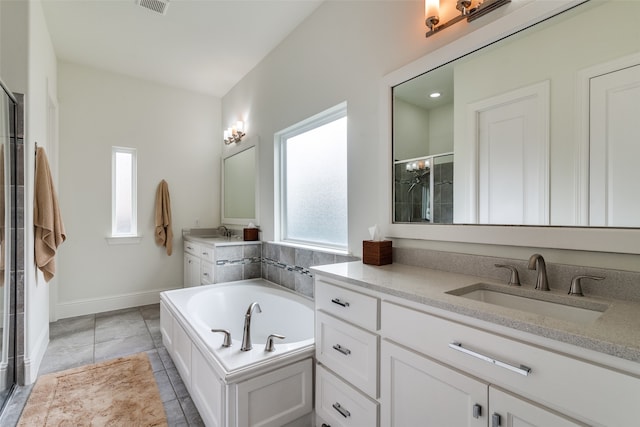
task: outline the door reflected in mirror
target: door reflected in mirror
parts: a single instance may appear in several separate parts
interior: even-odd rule
[[[640,10],[640,2],[589,1],[557,16],[393,87],[393,169],[394,173],[393,218],[395,223],[420,223],[640,227],[640,199],[634,194],[633,183],[640,181],[640,168],[633,166],[640,153],[640,127],[634,126],[633,112],[640,111],[640,28],[635,18]],[[421,168],[419,163],[445,156],[452,165],[452,193],[438,191],[435,167]],[[603,32],[593,31],[592,22],[615,22],[615,30]],[[438,212],[436,204],[450,198],[453,205],[443,204]]]
[[[232,224],[239,224],[246,225],[250,222],[256,222],[256,146],[254,145],[230,155],[223,159],[223,223]]]

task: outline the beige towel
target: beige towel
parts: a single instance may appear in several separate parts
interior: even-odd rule
[[[172,255],[172,244],[173,236],[171,220],[171,206],[168,185],[166,181],[162,180],[158,186],[156,194],[155,207],[155,237],[157,245],[165,246],[166,248],[167,255]]]
[[[47,282],[55,275],[55,257],[58,246],[66,240],[66,236],[62,219],[60,214],[58,202],[46,154],[42,147],[38,147],[36,154],[34,206],[35,260],[37,267],[42,271]]]

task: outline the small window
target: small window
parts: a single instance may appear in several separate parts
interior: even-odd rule
[[[277,204],[280,210],[279,233],[281,241],[346,251],[348,244],[347,187],[347,115],[346,104],[344,103],[275,134],[279,161],[280,183]]]
[[[132,148],[118,147],[112,147],[112,237],[129,237],[137,235],[137,207],[136,150]]]

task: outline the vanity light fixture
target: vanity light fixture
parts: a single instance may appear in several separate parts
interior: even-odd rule
[[[472,7],[473,0],[442,0],[445,1],[456,1],[456,9],[461,13],[448,21],[438,26],[440,19],[440,0],[425,0],[425,23],[429,30],[426,34],[426,38],[464,19],[470,22],[506,4],[512,0],[482,0]]]
[[[231,127],[224,131],[223,136],[223,140],[226,145],[228,145],[235,142],[235,143],[240,142],[245,135],[244,128],[244,123],[241,121],[237,121],[234,127]]]

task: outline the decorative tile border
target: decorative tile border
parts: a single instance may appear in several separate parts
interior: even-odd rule
[[[263,257],[262,262],[266,265],[272,265],[276,267],[284,270],[293,272],[301,274],[309,277],[313,277],[313,275],[309,269],[301,266],[291,265],[280,262],[269,258]]]
[[[262,261],[261,257],[245,257],[240,259],[228,260],[224,259],[216,261],[216,266],[235,265],[245,265],[250,264],[261,263]]]

